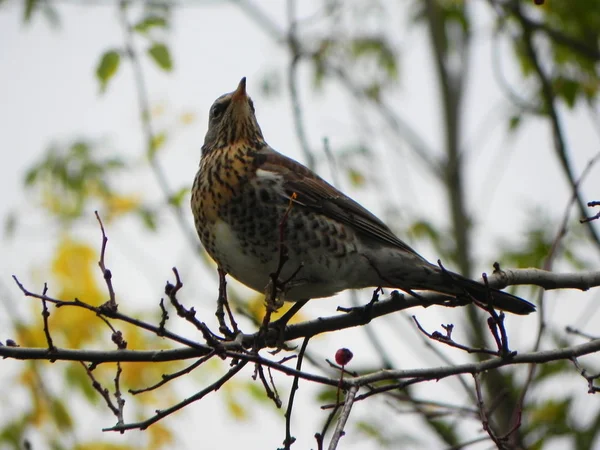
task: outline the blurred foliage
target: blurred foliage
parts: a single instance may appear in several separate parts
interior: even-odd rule
[[[25,186],[34,193],[39,204],[52,216],[64,223],[70,223],[79,218],[90,215],[90,206],[102,211],[103,216],[107,221],[136,210],[141,206],[137,194],[120,194],[114,186],[114,176],[128,168],[124,160],[117,156],[102,156],[103,150],[95,141],[77,140],[66,146],[52,145],[43,157],[28,170],[25,176]]]
[[[113,447],[94,447],[100,445],[97,439],[86,441],[78,432],[79,423],[77,409],[71,406],[79,402],[104,410],[103,402],[84,369],[78,362],[64,362],[53,364],[43,361],[29,361],[23,364],[22,371],[7,381],[23,390],[29,401],[23,402],[20,409],[14,412],[11,422],[0,424],[0,448],[5,445],[18,449],[34,428],[55,448],[72,448],[67,444],[76,438],[80,449]],[[98,265],[99,253],[86,242],[79,241],[65,234],[58,243],[50,268],[48,287],[48,295],[65,300],[77,298],[93,305],[99,305],[108,300],[106,288],[99,284]],[[101,344],[105,349],[115,345],[111,342],[112,331],[93,313],[84,309],[65,306],[59,309],[52,308],[48,323],[54,344],[59,347],[77,349]],[[170,373],[182,368],[184,363],[175,361],[162,363],[122,363],[121,388],[123,392],[130,388],[146,387],[160,381],[164,373]],[[17,332],[16,340],[22,347],[47,347],[39,303],[31,301],[31,321],[14,324]],[[161,387],[160,395],[153,391],[136,396],[136,402],[128,402],[129,412],[135,415],[150,415],[156,407],[176,400],[171,385]],[[129,349],[170,349],[169,342],[128,324],[118,324],[118,328],[123,334]],[[170,448],[174,438],[172,431],[162,424],[145,435],[144,448]],[[114,389],[115,363],[105,363],[93,369],[94,377],[112,393]],[[63,379],[65,383],[54,383],[49,380]],[[113,448],[135,448],[124,444]],[[143,318],[147,312],[141,312],[138,317]]]
[[[77,297],[96,306],[108,300],[105,286],[99,283],[97,246],[76,238],[76,222],[99,208],[104,221],[121,220],[132,213],[150,230],[158,230],[162,224],[156,219],[164,206],[184,207],[191,181],[168,195],[161,204],[147,203],[143,192],[127,192],[116,180],[132,169],[132,164],[90,139],[76,139],[66,145],[52,145],[27,172],[24,183],[32,197],[52,219],[63,226],[49,268],[49,294],[65,300]],[[481,2],[497,17],[498,37],[509,39],[522,77],[519,84],[535,78],[535,68],[524,46],[524,35],[532,32],[554,94],[570,108],[597,101],[599,87],[600,1],[546,1],[541,8],[532,1]],[[369,28],[365,24],[381,24],[386,13],[380,2],[358,1],[345,3],[324,1],[323,13],[330,24],[305,37],[298,26],[302,51],[295,55],[310,64],[314,86],[323,90],[331,80],[341,80],[356,91],[349,94],[377,104],[396,89],[401,77],[402,46],[397,41],[396,30],[377,26]],[[5,390],[15,385],[24,390],[28,399],[0,427],[0,446],[17,449],[34,428],[52,448],[102,449],[173,448],[175,435],[165,423],[154,424],[144,435],[145,442],[133,442],[120,445],[92,440],[78,433],[79,403],[101,412],[104,407],[85,370],[77,363],[31,362],[24,363],[21,371],[6,382]],[[575,394],[556,389],[541,396],[532,388],[525,401],[521,433],[529,449],[541,449],[551,445],[554,438],[568,438],[573,448],[592,448],[600,429],[600,415],[597,410],[590,412],[585,423],[575,407]],[[171,30],[171,13],[177,2],[114,2],[119,12],[126,11],[134,18],[127,29],[140,56],[166,74],[177,68],[167,41]],[[559,220],[536,209],[516,241],[500,243],[500,262],[507,267],[542,267],[555,240]],[[110,330],[90,312],[74,308],[53,309],[49,322],[56,345],[72,348],[91,347],[95,345],[111,348]],[[464,1],[439,0],[435,3],[442,32],[442,53],[452,55],[465,37],[478,32],[470,4]],[[390,430],[389,419],[369,414],[355,422],[360,435],[382,448],[397,448],[399,442],[418,447],[425,431],[401,428]],[[221,388],[223,402],[232,417],[242,421],[253,416],[251,401],[270,403],[259,384],[234,380]],[[448,230],[427,218],[412,218],[407,227],[408,238],[429,242],[443,261],[456,262],[454,238]],[[339,150],[341,169],[354,188],[371,189],[374,185],[363,161],[373,156],[371,148],[346,142]],[[123,42],[121,46],[107,48],[97,59],[95,75],[101,93],[108,95],[122,67],[132,63],[132,50]],[[122,389],[146,387],[160,380],[163,374],[177,371],[184,364],[168,363],[123,364]],[[38,302],[32,302],[31,322],[15,323],[18,343],[24,346],[47,346]],[[157,393],[153,391],[136,396],[128,405],[135,417],[151,415],[153,410],[177,399],[169,384]],[[37,0],[22,1],[22,21],[30,27],[41,14],[54,25],[59,24],[60,3]],[[576,245],[585,239],[575,226],[562,240],[559,253],[561,261],[580,271],[589,268],[589,263],[581,257]],[[454,416],[427,421],[428,432],[437,437],[441,448],[459,444],[461,436]],[[569,362],[538,365],[532,382],[535,387],[558,386],[565,374],[575,374]],[[121,328],[130,349],[158,349],[167,347],[164,340],[125,325]],[[174,126],[163,127],[143,141],[148,145],[139,152],[151,163],[161,151],[166,151],[173,133]],[[244,300],[232,290],[228,296],[233,305],[243,306],[247,316],[259,323],[264,313],[264,296],[259,294]],[[518,398],[525,384],[513,371],[502,370],[503,386],[511,398]],[[507,119],[509,131],[516,132],[533,113],[515,104]],[[412,18],[415,28],[428,24],[427,1],[415,0],[412,4]],[[276,69],[263,78],[263,94],[280,95],[282,82]],[[94,370],[94,375],[112,392],[115,365],[105,363]],[[320,389],[316,400],[321,404],[335,402],[336,388]],[[19,226],[18,216],[12,215],[5,221],[5,232],[12,235]],[[163,110],[158,107],[140,114],[146,124]],[[548,339],[556,348],[570,345],[556,333]],[[195,122],[195,114],[183,113],[176,123],[187,125]],[[543,98],[537,85],[528,94],[535,99]],[[207,369],[211,373],[224,367],[217,361]],[[193,375],[206,376],[199,370]]]
[[[535,267],[543,268],[557,241],[557,236],[560,237],[560,245],[554,250],[559,259],[568,264],[575,270],[591,270],[592,266],[583,256],[576,245],[586,241],[586,237],[579,221],[575,220],[567,224],[568,232],[563,236],[559,236],[559,229],[562,225],[562,218],[553,218],[538,207],[533,207],[528,214],[529,219],[519,237],[515,242],[502,242],[500,246],[502,252],[500,257],[503,265],[508,267],[523,268]]]
[[[102,55],[99,63],[96,70],[96,75],[100,83],[100,91],[103,93],[106,89],[109,81],[116,73],[119,67],[120,61],[120,55],[118,51],[112,50],[108,50]]]
[[[537,38],[542,39],[548,51],[543,53],[543,65],[553,68],[547,72],[556,98],[562,99],[568,107],[573,108],[581,100],[588,102],[596,100],[600,89],[600,81],[597,68],[600,61],[600,2],[576,1],[572,2],[554,1],[546,1],[543,6],[537,7],[527,2],[520,2],[519,8],[515,0],[506,3],[509,18],[522,26],[522,32],[513,37],[513,47],[523,75],[527,77],[535,77],[534,65],[525,47],[522,33],[533,32]],[[538,94],[538,98],[544,97]]]
[[[332,75],[338,68],[343,67],[345,71],[352,72],[351,68],[354,67],[357,74],[368,71],[368,75],[355,80],[359,89],[366,95],[373,99],[378,99],[384,89],[393,85],[398,80],[398,59],[395,49],[385,36],[369,35],[361,35],[344,39],[339,39],[333,36],[321,37],[315,45],[315,49],[312,54],[313,76],[314,85],[318,88],[322,87],[323,81]]]
[[[157,66],[166,71],[171,71],[173,68],[173,64],[168,47],[163,43],[157,43],[152,44],[148,49],[148,53],[152,58],[156,62]]]

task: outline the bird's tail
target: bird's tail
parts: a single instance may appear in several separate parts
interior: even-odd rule
[[[433,265],[415,253],[403,252],[397,252],[397,258],[386,261],[388,263],[386,272],[384,273],[376,268],[379,277],[385,281],[384,287],[398,288],[407,292],[420,291],[420,290],[440,292],[456,300],[448,304],[458,305],[471,303],[475,301],[484,306],[491,304],[492,307],[515,314],[524,315],[530,314],[536,310],[535,305],[519,297],[487,286],[483,284],[447,270],[438,261],[438,265]],[[381,276],[393,274],[391,278]]]
[[[471,297],[483,305],[491,304],[494,308],[520,315],[528,315],[536,310],[535,305],[526,300],[503,291],[498,290],[484,285],[480,283],[451,272],[443,274],[448,276],[448,283],[454,284],[456,291],[453,293],[458,297]],[[462,289],[463,293],[459,293]]]
[[[419,264],[413,263],[411,267],[419,270],[403,271],[401,276],[392,280],[391,286],[410,292],[414,290],[426,290],[444,293],[459,301],[452,304],[467,304],[476,301],[484,306],[491,304],[492,307],[515,314],[524,315],[530,314],[536,310],[535,305],[521,298],[500,290],[489,287],[483,284],[447,270],[440,266],[433,265],[422,259]],[[408,265],[404,261],[397,273]]]

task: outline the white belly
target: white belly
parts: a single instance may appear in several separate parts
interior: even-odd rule
[[[247,286],[259,292],[264,292],[269,280],[265,275],[275,271],[276,267],[268,267],[264,264],[255,256],[245,253],[241,251],[242,247],[237,237],[229,225],[222,221],[218,221],[214,227],[216,247],[216,252],[215,259],[221,261],[222,268],[232,276]]]

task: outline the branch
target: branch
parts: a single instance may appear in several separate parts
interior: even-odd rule
[[[489,359],[482,362],[423,369],[403,370],[382,370],[369,374],[357,377],[344,378],[343,387],[348,388],[353,385],[363,386],[385,380],[419,378],[424,381],[445,378],[453,375],[462,374],[479,373],[505,366],[521,364],[542,363],[574,358],[600,351],[600,338],[580,345],[566,348],[519,354],[510,359],[499,357]],[[181,360],[200,357],[208,354],[214,350],[207,347],[203,350],[198,348],[186,348],[152,351],[122,350],[106,351],[58,349],[51,355],[46,348],[33,348],[0,346],[0,357],[27,360],[85,361],[98,363],[111,362],[159,362]],[[258,363],[272,368],[289,376],[295,376],[322,384],[337,387],[339,382],[339,378],[331,378],[302,372],[256,355],[232,350],[225,350],[224,357]]]
[[[600,271],[594,272],[570,273],[559,273],[533,268],[526,269],[503,269],[488,276],[490,286],[498,289],[502,289],[509,286],[524,285],[532,285],[541,287],[546,290],[565,289],[577,289],[582,291],[586,291],[593,287],[600,286]]]
[[[171,332],[162,327],[158,327],[148,323],[107,308],[93,306],[82,301],[76,298],[72,301],[59,300],[48,296],[45,292],[41,294],[37,294],[26,289],[20,281],[13,275],[14,281],[25,296],[36,298],[40,300],[55,304],[57,308],[60,307],[79,307],[93,312],[110,326],[114,333],[118,333],[110,324],[105,317],[123,321],[135,326],[149,331],[159,336],[167,338],[187,346],[199,349],[209,348]]]
[[[142,125],[142,130],[146,144],[146,151],[152,171],[167,202],[171,207],[177,222],[183,234],[186,238],[191,248],[195,249],[198,253],[202,252],[201,246],[195,232],[191,229],[181,206],[172,201],[173,193],[164,170],[160,162],[156,157],[153,150],[155,135],[151,119],[151,115],[149,97],[143,70],[137,51],[135,47],[132,33],[132,29],[127,16],[128,0],[120,0],[119,14],[124,36],[125,51],[131,62],[132,71],[139,105],[140,118]]]
[[[103,431],[115,431],[122,432],[128,430],[137,429],[144,430],[161,419],[179,410],[192,403],[201,399],[211,392],[216,391],[243,368],[248,362],[242,361],[237,364],[224,375],[215,382],[210,385],[196,394],[169,408],[162,410],[157,410],[155,415],[149,419],[140,422],[125,424],[118,424],[111,428],[104,428]]]
[[[102,237],[101,251],[100,258],[98,265],[102,272],[109,294],[109,300],[103,307],[116,311],[118,307],[116,301],[116,297],[114,289],[112,282],[112,274],[110,270],[106,268],[105,261],[105,257],[108,238],[105,232],[104,226],[102,221],[99,215],[98,211],[95,211],[95,215],[98,222],[100,226]]]
[[[479,373],[494,369],[508,365],[513,365],[550,362],[582,356],[600,351],[600,338],[587,343],[573,347],[535,352],[519,354],[510,359],[499,357],[493,358],[477,363],[471,363],[459,365],[429,369],[401,370],[384,370],[358,377],[346,379],[345,382],[349,384],[361,386],[382,381],[393,379],[421,378],[423,380],[437,380],[458,374],[469,373]]]
[[[297,34],[297,24],[295,16],[296,3],[295,0],[287,0],[288,29],[288,38],[287,40],[291,55],[291,59],[288,71],[288,86],[292,102],[292,109],[296,134],[300,144],[308,169],[315,170],[315,158],[309,144],[306,134],[302,112],[302,108],[298,90],[298,65],[301,59],[302,54],[300,49],[300,45]]]
[[[284,442],[284,448],[288,450],[295,441],[296,439],[291,434],[291,420],[295,395],[295,394],[298,389],[299,381],[299,376],[295,376],[291,387],[289,397],[287,409],[285,414],[286,424],[286,436]],[[302,367],[302,364],[310,338],[308,335],[304,340],[298,355],[296,366],[296,370],[300,371]]]
[[[541,92],[547,111],[550,122],[554,144],[554,148],[563,170],[576,198],[581,217],[586,217],[586,206],[580,195],[578,185],[569,158],[566,142],[562,125],[556,105],[555,96],[551,81],[546,73],[545,73],[533,43],[533,35],[535,30],[522,12],[521,6],[519,1],[507,2],[507,7],[521,24],[523,32],[522,35],[524,47],[528,57],[532,64],[540,84]],[[593,226],[588,223],[586,229],[590,237],[596,246],[600,247],[600,237]]]
[[[353,406],[355,397],[358,390],[358,386],[354,385],[350,387],[347,393],[343,408],[339,418],[329,446],[329,450],[334,450],[336,449],[340,439],[344,434],[344,428],[349,417],[351,410]]]
[[[443,295],[432,293],[421,294],[419,299],[402,295],[394,292],[388,299],[378,301],[370,306],[368,319],[360,308],[351,310],[347,313],[313,320],[287,326],[282,330],[271,329],[260,336],[256,334],[240,334],[234,342],[222,343],[225,349],[236,349],[241,345],[246,348],[250,348],[254,345],[258,348],[265,348],[268,342],[276,342],[282,338],[286,341],[359,326],[375,318],[398,311],[419,306],[426,307],[435,304],[448,305],[447,298]],[[573,288],[584,290],[600,285],[600,272],[591,272],[576,274],[561,274],[535,269],[510,269],[494,272],[488,279],[490,287],[503,288],[509,285],[536,285],[548,289]],[[117,312],[106,313],[99,308],[87,304],[77,299],[73,301],[63,301],[52,298],[44,294],[36,294],[29,291],[14,277],[16,283],[25,295],[54,303],[58,306],[70,306],[86,308],[98,314],[126,322],[190,347],[196,348],[201,352],[200,357],[212,351],[210,346],[200,344],[158,327]]]

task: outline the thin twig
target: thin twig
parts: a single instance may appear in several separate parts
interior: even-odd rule
[[[124,424],[124,409],[125,401],[123,398],[122,393],[120,387],[120,379],[122,372],[121,362],[117,362],[117,369],[114,380],[115,388],[114,396],[117,402],[117,407],[118,411],[117,418],[117,424]]]
[[[257,362],[255,365],[255,372],[253,378],[254,380],[258,376],[262,383],[268,398],[272,400],[277,408],[281,408],[282,403],[272,379],[270,376],[271,383],[268,382],[264,374],[264,370],[261,364]]]
[[[448,357],[447,352],[442,351],[438,346],[434,346],[431,341],[427,336],[423,336],[423,333],[418,333],[424,344],[434,352],[442,361],[446,365],[454,365],[455,363]],[[475,399],[472,390],[468,384],[465,376],[461,375],[457,377],[459,382],[463,388],[466,395],[474,402]],[[406,320],[410,322],[411,320],[409,317],[405,316]]]
[[[172,270],[175,276],[176,284],[174,285],[169,282],[168,281],[165,287],[165,293],[169,298],[172,304],[175,308],[178,315],[190,323],[198,330],[201,332],[207,344],[213,348],[221,348],[221,344],[218,337],[213,333],[209,329],[204,322],[202,322],[196,318],[196,312],[194,308],[187,309],[179,302],[176,296],[179,291],[183,286],[183,284],[181,280],[177,269],[173,266]]]
[[[291,421],[294,401],[295,395],[299,385],[299,376],[294,376],[294,378],[289,395],[288,404],[285,415],[286,423],[286,436],[284,442],[284,446],[285,450],[289,450],[291,446],[295,441],[295,439],[291,434]],[[296,366],[296,370],[300,372],[301,370],[304,357],[310,337],[311,336],[304,337],[304,339],[298,355]]]
[[[504,449],[506,448],[504,444],[496,435],[494,431],[490,426],[489,419],[486,410],[482,394],[481,389],[479,378],[479,374],[473,374],[475,385],[477,398],[477,402],[479,409],[481,422],[484,430],[499,449]]]
[[[588,383],[588,393],[593,394],[600,392],[600,387],[594,385],[595,381],[600,378],[600,373],[593,375],[588,375],[587,370],[580,365],[576,357],[570,358],[570,359],[578,370],[582,377],[586,379]]]
[[[144,430],[154,423],[196,401],[200,400],[208,394],[219,389],[230,379],[238,373],[247,363],[246,361],[239,361],[236,365],[231,368],[228,372],[216,381],[192,396],[184,400],[169,408],[162,410],[157,410],[154,416],[146,420],[138,422],[125,424],[118,424],[113,427],[103,429],[103,431],[114,431],[121,432],[134,429]]]
[[[581,217],[585,217],[586,213],[585,204],[581,198],[575,176],[569,159],[566,141],[564,135],[563,126],[556,105],[556,101],[554,89],[552,85],[552,81],[544,71],[533,43],[534,33],[536,30],[528,20],[522,10],[521,4],[518,2],[508,2],[504,5],[516,18],[521,23],[522,31],[522,40],[527,55],[539,80],[541,93],[545,104],[552,129],[552,133],[555,151],[564,173],[576,197],[576,201]],[[586,230],[592,242],[598,247],[600,247],[600,237],[593,225],[588,223]]]
[[[577,329],[570,326],[568,326],[564,329],[567,333],[576,335],[591,340],[600,339],[600,337],[599,336],[595,336]]]
[[[102,306],[102,308],[106,308],[112,311],[117,311],[118,307],[116,300],[116,295],[112,283],[112,274],[110,270],[106,268],[105,261],[105,256],[108,239],[101,219],[99,215],[98,211],[95,211],[95,215],[100,226],[102,235],[102,239],[100,259],[98,263],[103,275],[109,294],[109,301]]]
[[[491,350],[483,348],[475,348],[463,345],[456,342],[451,338],[451,332],[449,331],[450,327],[448,326],[442,326],[447,329],[447,334],[445,335],[437,331],[435,331],[432,333],[427,332],[421,325],[414,314],[412,318],[421,333],[425,335],[430,339],[443,343],[449,346],[463,350],[469,353],[479,353],[492,355],[496,356],[500,355],[498,351]]]
[[[131,26],[127,16],[127,6],[129,2],[126,0],[121,0],[119,11],[121,26],[123,30],[125,51],[131,62],[132,72],[139,105],[140,119],[142,126],[142,130],[146,144],[146,153],[148,157],[152,171],[165,198],[166,203],[170,205],[179,226],[187,240],[190,247],[196,249],[197,253],[201,253],[201,247],[195,232],[190,227],[185,214],[181,206],[171,200],[173,197],[173,191],[170,186],[164,170],[155,154],[152,150],[154,145],[155,133],[153,128],[148,91],[141,62],[137,51],[135,47]]]
[[[323,450],[323,446],[325,437],[328,430],[335,416],[340,408],[340,404],[336,403],[327,418],[322,428],[321,432],[315,433],[314,436],[317,442],[317,446],[318,450]]]
[[[207,355],[200,358],[195,362],[187,367],[179,371],[175,372],[171,374],[163,374],[161,381],[155,384],[145,388],[141,389],[129,389],[129,394],[135,395],[146,392],[154,390],[181,376],[191,372],[201,365],[208,361],[217,353],[213,351]]]
[[[158,327],[159,331],[164,332],[167,320],[169,319],[169,315],[164,305],[164,300],[162,297],[159,303],[159,304],[161,312],[161,319]]]
[[[48,321],[50,314],[47,305],[47,301],[44,299],[42,299],[42,303],[43,311],[42,309],[43,326],[44,332],[48,346],[48,352],[52,352],[56,351],[56,347],[54,346],[52,338],[50,332]],[[46,283],[44,283],[43,295],[46,295],[48,289]],[[52,359],[50,362],[54,362]]]
[[[115,311],[110,311],[86,303],[76,298],[72,301],[61,300],[53,298],[45,294],[37,294],[26,289],[20,281],[13,274],[13,279],[25,296],[47,301],[56,305],[56,307],[79,307],[93,312],[109,326],[115,333],[116,331],[105,318],[107,317],[122,321],[151,332],[159,336],[165,337],[174,341],[190,347],[202,350],[207,349],[200,344],[168,331],[160,329],[156,326]]]
[[[86,372],[92,383],[92,387],[100,394],[109,408],[117,418],[119,421],[120,415],[119,407],[115,406],[110,396],[108,389],[102,387],[102,385],[97,380],[94,376],[91,370],[86,365],[83,361],[79,361],[82,366]]]
[[[288,87],[290,92],[292,103],[292,109],[296,134],[305,158],[307,167],[314,171],[315,167],[315,158],[310,148],[306,134],[302,112],[302,108],[298,91],[298,78],[297,73],[298,65],[301,60],[301,51],[297,33],[297,24],[295,16],[296,4],[296,0],[287,0],[288,32],[287,41],[291,56],[288,72]]]

